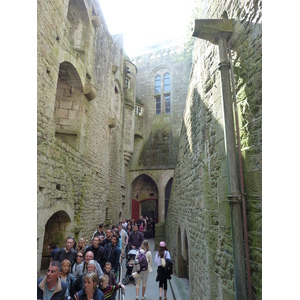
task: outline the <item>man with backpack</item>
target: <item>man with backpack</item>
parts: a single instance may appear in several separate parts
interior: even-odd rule
[[[136,258],[139,262],[134,268],[136,272],[132,274],[136,281],[136,299],[139,299],[139,294],[141,282],[142,282],[142,300],[144,300],[146,297],[145,293],[147,284],[148,273],[153,271],[152,270],[152,256],[150,250],[150,245],[148,241],[149,240],[144,240],[141,245],[141,249],[137,251]]]

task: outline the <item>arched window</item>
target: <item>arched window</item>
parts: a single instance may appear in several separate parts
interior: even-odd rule
[[[166,92],[170,92],[170,74],[168,73],[167,72],[164,76],[164,90],[165,94]]]
[[[155,77],[155,94],[160,94],[161,92],[161,75],[160,77],[159,75]]]
[[[155,107],[156,116],[162,113],[163,111],[166,115],[167,114],[171,112],[171,94],[170,96],[171,90],[171,82],[170,73],[166,73],[162,76],[158,74],[155,78]],[[163,90],[160,88],[163,87]]]

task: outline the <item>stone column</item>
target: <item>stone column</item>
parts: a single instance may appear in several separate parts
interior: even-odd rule
[[[193,36],[199,38],[209,41],[214,44],[218,45],[219,49],[219,68],[221,75],[221,82],[222,102],[224,125],[224,130],[225,148],[227,164],[228,192],[228,199],[230,204],[231,218],[231,226],[234,269],[235,291],[235,299],[239,300],[243,299],[247,299],[247,287],[246,282],[245,259],[241,202],[241,195],[239,189],[238,171],[237,167],[236,150],[236,143],[234,127],[233,108],[229,70],[230,64],[228,57],[228,49],[227,40],[231,37],[233,30],[232,20],[224,19],[210,19],[206,20],[195,20]]]

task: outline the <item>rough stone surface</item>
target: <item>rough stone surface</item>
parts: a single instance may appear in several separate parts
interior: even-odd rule
[[[166,224],[166,237],[168,245],[175,262],[175,271],[180,272],[179,264],[183,257],[188,265],[188,274],[190,286],[190,300],[195,294],[200,299],[235,299],[233,258],[230,219],[230,209],[227,196],[228,192],[226,157],[224,139],[220,83],[218,46],[197,38],[193,54],[193,63],[180,140],[177,164],[174,173],[174,177]],[[234,31],[230,43],[232,51],[241,139],[243,173],[247,206],[247,219],[252,290],[252,299],[262,299],[261,269],[262,265],[261,256],[262,252],[261,229],[261,198],[262,148],[261,125],[262,116],[261,67],[262,62],[261,47],[261,1],[212,1],[205,12],[205,19],[218,19],[225,9],[228,13],[228,18],[233,19]]]
[[[135,102],[135,67],[131,67],[132,90],[126,98],[126,102],[134,103],[129,108],[124,99],[126,74],[124,70],[126,65],[122,36],[110,36],[97,0],[81,1],[77,0],[63,1],[53,1],[38,1],[37,23],[38,27],[37,39],[38,53],[38,88],[37,119],[38,141],[37,150],[38,160],[37,164],[38,204],[38,245],[44,245],[38,248],[38,270],[41,265],[41,257],[47,255],[47,242],[58,242],[60,247],[64,245],[64,240],[68,234],[73,234],[76,238],[83,237],[89,240],[91,234],[98,226],[102,222],[110,225],[119,221],[126,209],[123,204],[123,195],[127,195],[124,155],[124,150],[133,153],[134,114],[132,113]],[[54,235],[56,229],[51,225],[55,217],[64,215],[64,220],[59,222],[61,235]],[[96,17],[100,23],[95,28],[92,20]],[[115,121],[115,127],[109,126],[111,118]],[[123,139],[124,132],[133,139]]]

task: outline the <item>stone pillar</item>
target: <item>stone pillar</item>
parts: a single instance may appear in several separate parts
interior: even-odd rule
[[[228,36],[221,34],[216,37],[219,47],[219,56],[220,60],[219,67],[221,74],[222,98],[223,109],[224,127],[225,149],[227,161],[228,183],[228,190],[229,194],[228,196],[231,212],[231,227],[233,243],[234,276],[235,280],[236,299],[247,299],[246,273],[245,272],[245,255],[244,251],[243,228],[241,205],[241,196],[239,190],[239,185],[237,165],[235,136],[233,112],[233,106],[231,94],[231,89],[229,73],[229,65],[227,43]]]
[[[225,148],[227,163],[228,193],[229,191],[228,199],[230,204],[231,216],[231,227],[234,269],[235,291],[235,300],[247,299],[247,287],[246,282],[245,259],[243,232],[242,212],[241,207],[241,195],[239,189],[238,171],[237,167],[236,150],[236,141],[234,128],[233,107],[229,69],[230,65],[228,57],[228,49],[227,40],[231,37],[233,30],[232,20],[224,19],[209,19],[207,20],[195,20],[193,36],[209,41],[214,44],[218,45],[219,49],[219,68],[221,75],[221,85],[224,127]]]

